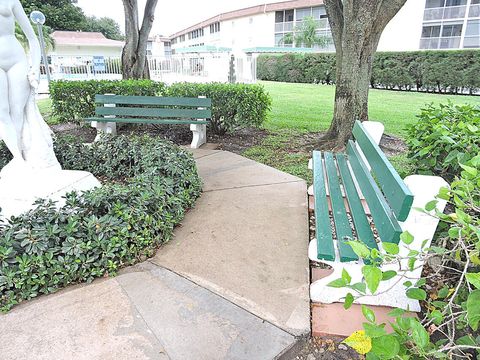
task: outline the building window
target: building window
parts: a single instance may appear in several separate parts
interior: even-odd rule
[[[480,20],[469,20],[465,31],[464,46],[464,48],[480,48]]]
[[[446,0],[427,0],[425,8],[429,9],[430,8],[437,8],[445,6],[444,5],[444,1]]]
[[[446,0],[445,5],[447,7],[455,6],[459,6],[466,5],[467,1],[468,0]]]
[[[313,16],[312,15],[312,8],[302,8],[296,10],[296,21],[303,21],[304,18]]]
[[[438,37],[440,36],[440,32],[441,26],[439,25],[436,25],[432,26],[424,26],[422,30],[422,38],[427,38]]]
[[[442,33],[442,37],[459,37],[461,36],[463,24],[444,24],[443,26]]]
[[[220,22],[217,22],[210,25],[210,33],[213,34],[211,33],[216,33],[220,31]]]

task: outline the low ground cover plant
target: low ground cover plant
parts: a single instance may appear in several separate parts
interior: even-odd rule
[[[56,138],[55,151],[64,169],[86,170],[91,172],[104,183],[102,187],[80,194],[72,193],[67,196],[65,205],[58,210],[52,202],[39,201],[35,209],[10,219],[7,224],[0,224],[0,310],[6,311],[19,302],[53,292],[72,283],[89,282],[98,277],[115,275],[120,268],[143,260],[153,255],[158,247],[172,237],[174,227],[182,220],[186,211],[193,206],[201,191],[201,184],[193,158],[190,154],[169,142],[149,137],[132,137],[119,136],[112,138],[106,138],[88,147],[71,138]],[[7,152],[0,147],[0,167],[8,161]]]
[[[212,99],[212,116],[209,130],[214,134],[222,135],[242,127],[263,125],[271,107],[271,98],[262,86],[257,84],[234,84],[212,83],[203,84],[193,83],[178,83],[167,86],[163,83],[147,80],[135,80],[101,81],[91,80],[89,81],[55,81],[50,84],[50,96],[52,100],[53,114],[58,122],[66,122],[76,120],[80,121],[88,117],[94,116],[95,108],[94,98],[96,94],[156,96],[191,97],[205,96]]]

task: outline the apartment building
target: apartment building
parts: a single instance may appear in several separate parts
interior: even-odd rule
[[[214,47],[230,48],[234,52],[240,52],[246,49],[261,49],[265,52],[277,52],[284,48],[293,46],[284,41],[286,35],[294,32],[302,23],[306,17],[313,17],[317,25],[317,34],[327,38],[332,37],[323,0],[292,0],[281,2],[264,4],[220,14],[182,30],[170,36],[172,50],[194,47]],[[480,48],[480,0],[407,0],[406,4],[387,26],[379,43],[378,51],[406,51],[428,49],[451,49]],[[327,51],[334,51],[333,45],[322,48],[317,46],[316,50]]]

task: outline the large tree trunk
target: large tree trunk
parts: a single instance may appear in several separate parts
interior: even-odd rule
[[[141,79],[150,77],[147,60],[146,51],[148,39],[153,23],[155,10],[158,0],[147,0],[145,7],[144,16],[141,27],[139,26],[138,5],[137,0],[123,0],[125,16],[125,23],[126,41],[122,53],[122,77],[125,79]]]
[[[407,0],[343,0],[324,0],[336,50],[336,83],[334,115],[330,128],[321,140],[321,146],[325,148],[343,149],[346,143],[350,139],[353,126],[355,120],[368,120],[368,94],[370,84],[373,58],[383,29]]]

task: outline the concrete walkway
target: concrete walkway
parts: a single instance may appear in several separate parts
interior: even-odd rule
[[[255,359],[274,359],[293,346],[300,336],[309,334],[310,328],[308,261],[307,256],[308,234],[305,182],[297,178],[228,152],[201,149],[193,152],[204,183],[204,193],[193,210],[188,213],[181,227],[176,229],[175,239],[161,249],[153,259],[125,270],[115,278],[97,280],[93,284],[70,287],[58,293],[22,304],[0,318],[1,359]]]

